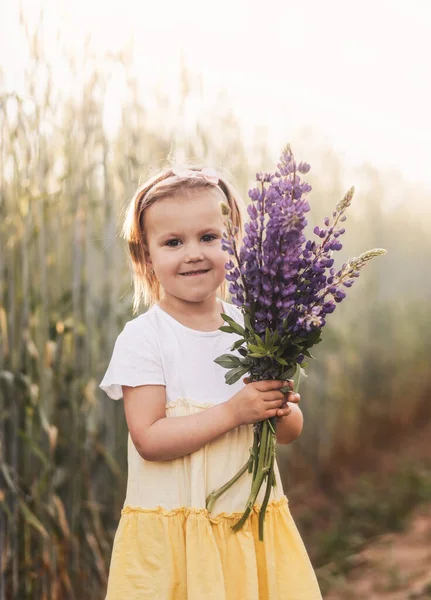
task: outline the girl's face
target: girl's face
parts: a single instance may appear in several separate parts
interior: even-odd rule
[[[166,301],[200,303],[215,295],[217,290],[224,280],[227,255],[221,248],[221,241],[223,229],[223,221],[220,204],[224,197],[219,189],[204,188],[192,191],[185,195],[170,196],[157,201],[145,211],[145,235],[149,254],[148,261],[165,292]]]

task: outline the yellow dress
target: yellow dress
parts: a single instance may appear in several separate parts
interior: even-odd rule
[[[321,600],[319,587],[305,548],[290,513],[287,499],[283,493],[278,468],[276,472],[277,484],[273,489],[265,519],[264,542],[258,540],[258,517],[261,494],[249,520],[239,532],[233,532],[231,528],[243,511],[250,489],[250,476],[247,472],[216,502],[210,515],[204,506],[207,495],[228,481],[247,461],[253,437],[252,426],[242,425],[190,455],[170,461],[150,462],[141,458],[128,436],[128,480],[127,493],[113,547],[106,600]],[[210,405],[197,405],[184,398],[167,404],[167,417],[188,415],[207,409]]]

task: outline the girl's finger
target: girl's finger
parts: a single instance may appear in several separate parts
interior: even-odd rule
[[[262,399],[266,402],[274,400],[279,400],[283,403],[286,403],[287,400],[285,395],[280,392],[282,391],[274,390],[273,391],[265,392],[261,394]]]
[[[286,380],[284,381],[280,381],[279,383],[279,387],[289,387],[293,392],[293,380]],[[243,382],[247,384],[251,382],[251,378],[247,376],[243,378]],[[275,380],[273,381],[277,381],[279,380]]]
[[[264,407],[265,411],[276,409],[281,409],[281,400],[269,400],[265,402],[265,406]]]
[[[299,403],[301,398],[299,393],[291,392],[287,394],[287,400],[288,402]]]
[[[291,413],[291,409],[292,410],[290,406],[286,406],[285,408],[280,408],[277,412],[277,417],[282,417],[287,416]]]
[[[255,388],[260,391],[263,392],[280,389],[287,385],[286,381],[276,380],[262,380],[254,383]]]

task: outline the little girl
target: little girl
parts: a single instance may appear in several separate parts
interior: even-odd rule
[[[210,515],[205,507],[206,497],[229,480],[246,463],[253,440],[253,424],[267,418],[278,416],[277,435],[279,443],[291,443],[302,430],[302,414],[297,405],[299,394],[280,392],[287,382],[273,381],[225,383],[225,370],[213,360],[228,351],[237,338],[220,330],[223,312],[241,323],[243,314],[225,299],[225,264],[227,257],[221,246],[223,219],[219,203],[228,202],[234,223],[241,232],[241,204],[234,189],[211,169],[166,169],[138,189],[127,210],[123,233],[128,242],[134,275],[134,310],[143,302],[149,309],[126,324],[115,344],[111,361],[100,386],[114,401],[123,398],[129,432],[127,493],[113,547],[106,600],[321,600],[317,579],[288,508],[278,472],[265,519],[264,543],[258,540],[258,514],[262,495],[245,525],[237,534],[230,529],[243,511],[250,489],[251,474],[244,474],[215,504]]]

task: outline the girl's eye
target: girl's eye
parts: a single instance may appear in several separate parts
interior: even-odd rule
[[[180,242],[180,240],[178,239],[171,239],[166,242],[166,245],[170,247],[177,247]]]
[[[177,247],[181,244],[181,240],[176,238],[174,239],[168,240],[165,244],[166,246],[171,247]],[[207,243],[212,241],[218,237],[214,234],[204,234],[201,239],[202,241]]]

